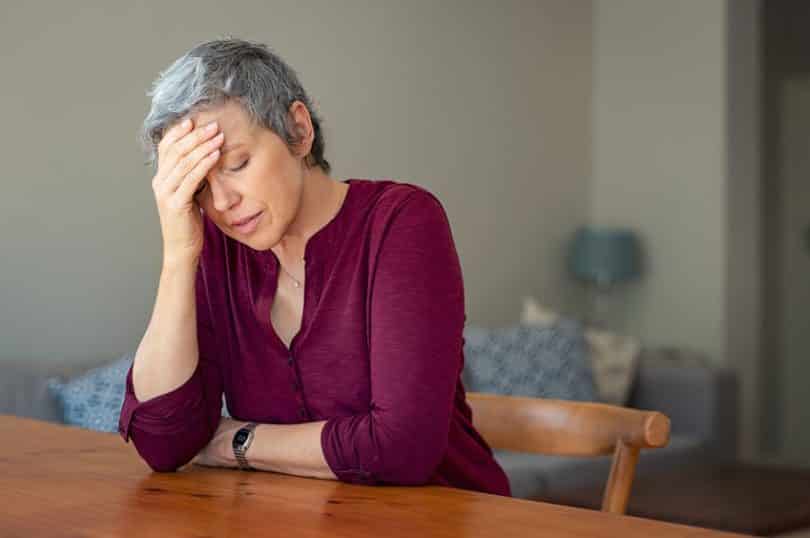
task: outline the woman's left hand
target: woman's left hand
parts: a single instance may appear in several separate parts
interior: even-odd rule
[[[232,441],[235,433],[247,423],[243,421],[239,421],[223,416],[212,439],[206,447],[204,447],[192,461],[192,463],[204,466],[235,468],[239,467],[233,452]]]

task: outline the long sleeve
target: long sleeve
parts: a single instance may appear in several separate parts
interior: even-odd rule
[[[461,269],[447,217],[439,201],[427,191],[417,191],[399,204],[381,232],[376,260],[371,270],[368,306],[370,314],[369,341],[371,387],[371,404],[368,413],[330,418],[322,429],[321,442],[327,464],[340,480],[354,483],[416,485],[430,482],[447,449],[450,424],[463,350],[462,333],[465,319],[464,294]]]
[[[131,438],[139,454],[153,470],[161,472],[173,471],[189,462],[213,437],[221,417],[223,384],[217,358],[217,344],[206,297],[202,267],[197,272],[195,287],[199,359],[197,367],[190,378],[184,383],[172,391],[143,402],[138,401],[133,390],[131,366],[126,378],[126,390],[119,420],[119,432],[126,442]]]

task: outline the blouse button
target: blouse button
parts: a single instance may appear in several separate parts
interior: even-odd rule
[[[306,409],[302,407],[300,408],[299,409],[299,415],[302,419],[305,418],[306,418],[307,414]]]
[[[294,360],[292,355],[291,354],[288,358],[288,363],[291,367],[292,365]]]

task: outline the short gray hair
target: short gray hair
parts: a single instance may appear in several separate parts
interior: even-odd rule
[[[319,166],[328,174],[332,168],[324,157],[324,138],[319,117],[293,69],[264,44],[228,37],[198,44],[175,61],[157,77],[147,95],[152,98],[151,108],[143,123],[140,140],[147,157],[147,165],[156,166],[157,147],[167,129],[192,112],[224,104],[229,100],[236,100],[244,109],[252,122],[271,130],[285,141],[289,148],[300,142],[300,135],[293,132],[287,112],[294,101],[301,101],[309,111],[314,130],[314,141],[305,162],[309,166]]]

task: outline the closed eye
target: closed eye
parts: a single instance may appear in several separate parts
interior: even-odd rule
[[[250,159],[246,159],[244,162],[237,167],[229,170],[232,172],[236,172],[244,169]],[[206,181],[204,180],[198,187],[193,196],[195,197],[199,194],[205,189],[206,185]]]
[[[247,165],[249,159],[246,159],[242,164],[235,168],[231,169],[233,172],[241,170]]]

